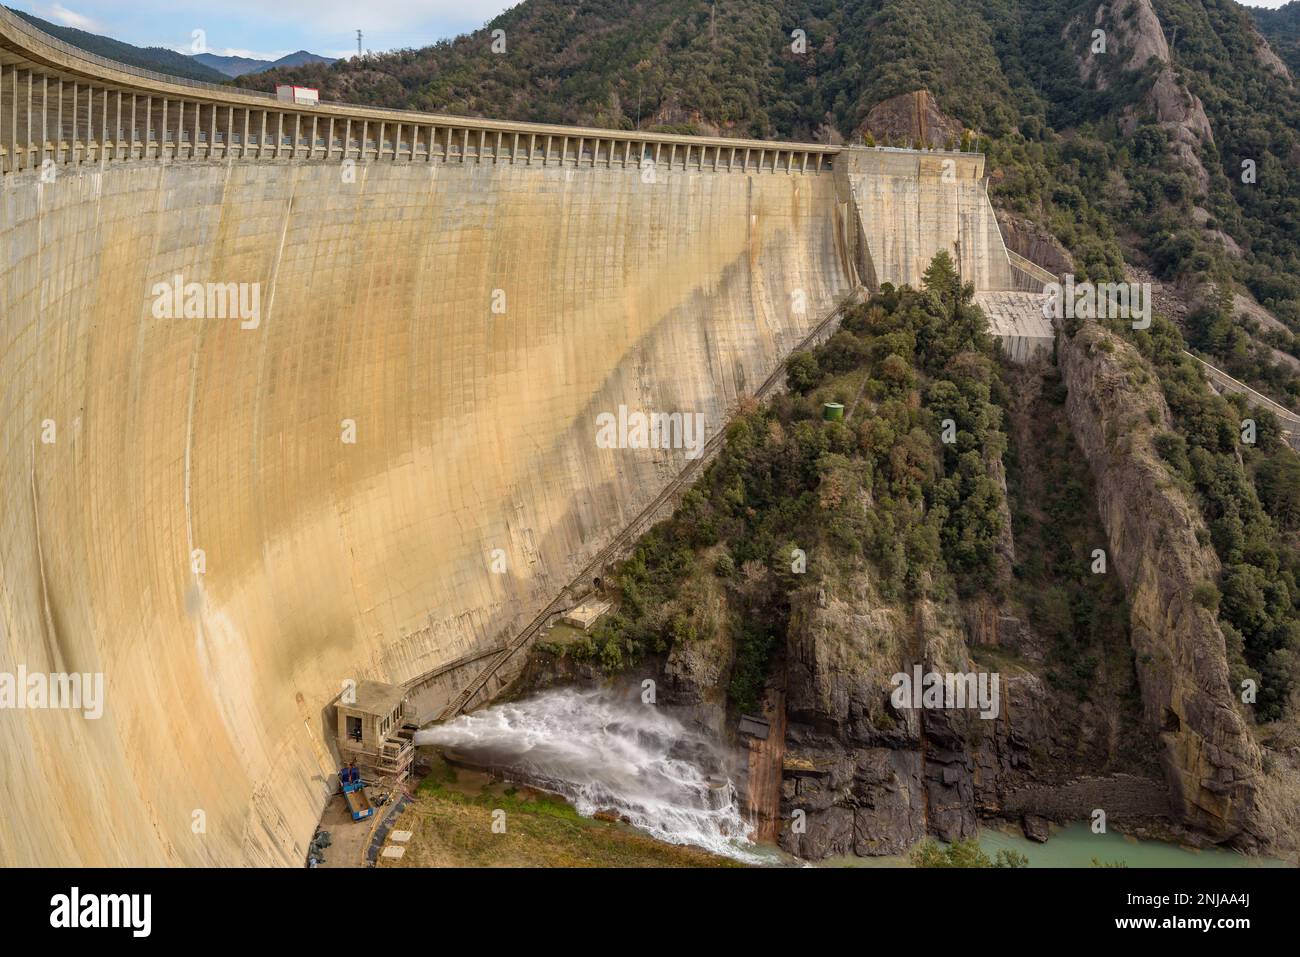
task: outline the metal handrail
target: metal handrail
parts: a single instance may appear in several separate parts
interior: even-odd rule
[[[1187,350],[1183,350],[1184,354],[1189,356],[1206,368],[1210,377],[1217,380],[1227,388],[1252,400],[1258,405],[1270,411],[1280,419],[1293,427],[1300,426],[1300,416],[1296,413],[1202,358]]]
[[[483,689],[495,673],[520,649],[538,635],[549,619],[558,613],[566,602],[566,597],[631,545],[650,525],[656,516],[711,460],[723,447],[728,430],[724,426],[706,443],[700,456],[692,460],[626,525],[584,566],[559,595],[543,608],[521,632],[504,646],[480,672],[439,714],[438,721],[445,721],[457,716]],[[827,315],[823,318],[790,349],[791,354],[805,349],[815,342],[853,305],[860,301],[860,290],[855,288],[844,295]],[[782,360],[752,395],[755,400],[763,400],[785,380],[786,365]]]
[[[1038,281],[1048,284],[1060,281],[1058,276],[1040,265],[1008,248],[1006,252],[1011,265],[1022,270]]]

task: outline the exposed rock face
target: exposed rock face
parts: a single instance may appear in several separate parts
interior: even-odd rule
[[[1080,62],[1081,78],[1103,90],[1109,87],[1111,80],[1103,58],[1113,56],[1117,58],[1120,69],[1132,71],[1141,70],[1153,59],[1164,65],[1169,63],[1169,50],[1160,21],[1149,0],[1116,0],[1116,2],[1103,2],[1096,7],[1088,34],[1090,43]],[[1092,31],[1098,29],[1105,31],[1105,51],[1093,50]],[[1077,21],[1066,29],[1077,28],[1081,21]]]
[[[1198,544],[1197,531],[1204,529],[1199,513],[1173,482],[1153,446],[1153,435],[1170,427],[1170,415],[1162,394],[1132,346],[1090,323],[1071,340],[1063,340],[1059,353],[1064,381],[1068,388],[1067,410],[1075,436],[1095,475],[1101,519],[1108,535],[1112,560],[1126,587],[1132,606],[1131,633],[1146,720],[1158,738],[1174,811],[1183,822],[1219,840],[1249,844],[1268,836],[1256,813],[1256,789],[1261,767],[1260,753],[1229,688],[1224,638],[1213,613],[1192,600],[1194,586],[1215,580],[1220,567],[1211,548]]]
[[[1267,70],[1285,81],[1287,85],[1291,85],[1292,77],[1284,62],[1277,55],[1268,42],[1252,24],[1249,30],[1254,43],[1253,54],[1257,62]]]
[[[693,641],[676,642],[669,653],[664,669],[664,679],[677,702],[693,704],[709,701],[725,705],[725,693],[733,649],[730,641],[719,632]]]
[[[1140,821],[1169,815],[1169,791],[1159,782],[1149,778],[1120,773],[1107,776],[1083,776],[1048,788],[1032,785],[1006,793],[1003,800],[1003,814],[1010,816],[1022,811],[1026,817],[1032,816],[1061,823],[1089,819],[1095,809],[1103,810],[1109,823]]]
[[[1079,72],[1083,80],[1099,89],[1107,89],[1121,72],[1155,68],[1155,78],[1140,108],[1127,110],[1120,126],[1126,134],[1131,133],[1143,114],[1151,116],[1172,135],[1180,161],[1196,180],[1203,194],[1208,190],[1209,176],[1198,156],[1200,145],[1213,145],[1213,134],[1201,100],[1184,87],[1171,64],[1169,50],[1162,26],[1149,0],[1118,0],[1098,4],[1089,25],[1081,16],[1066,26],[1065,37],[1079,49]],[[1095,35],[1096,30],[1104,31],[1105,52],[1100,51]]]
[[[1172,67],[1166,66],[1157,76],[1147,97],[1147,104],[1156,121],[1172,134],[1178,156],[1183,165],[1195,178],[1202,193],[1208,191],[1209,177],[1198,155],[1198,149],[1202,144],[1213,145],[1213,134],[1202,104],[1198,97],[1183,87]],[[1129,110],[1121,122],[1121,128],[1127,135],[1137,127],[1139,117],[1136,112]]]
[[[921,662],[928,671],[974,671],[966,652],[963,627],[950,608],[923,605],[909,622],[896,606],[881,601],[869,585],[867,571],[859,571],[838,587],[838,595],[809,589],[795,605],[787,647],[787,747],[781,818],[790,822],[797,810],[804,813],[804,831],[785,826],[780,836],[781,847],[806,859],[853,853],[862,856],[901,854],[927,834],[951,841],[975,836],[978,814],[997,811],[1009,782],[1022,780],[1031,765],[1031,753],[1047,748],[1049,717],[1044,690],[1037,677],[1001,674],[1001,709],[997,719],[980,719],[974,711],[898,709],[890,702],[891,675]]]
[[[1025,814],[1022,819],[1023,834],[1029,839],[1038,843],[1045,843],[1050,837],[1050,822],[1045,818],[1032,814]]]
[[[869,132],[879,145],[918,146],[939,149],[954,148],[959,145],[963,132],[962,124],[942,112],[928,89],[898,95],[877,104],[869,111],[861,129],[864,133]]]
[[[715,579],[704,578],[704,586],[692,589],[692,621],[697,638],[674,642],[665,662],[663,672],[665,687],[676,703],[693,705],[710,703],[725,711],[727,686],[734,649],[731,635],[717,624],[725,618],[725,602]],[[715,563],[721,551],[716,549],[705,558],[709,564]]]
[[[1024,217],[1003,209],[997,209],[996,215],[1007,248],[1058,275],[1074,272],[1073,257],[1047,229]]]
[[[1242,258],[1243,250],[1234,238],[1225,232],[1211,225],[1213,218],[1210,212],[1201,206],[1194,206],[1192,212],[1193,220],[1203,229],[1210,238],[1219,242],[1229,254],[1237,258]]]

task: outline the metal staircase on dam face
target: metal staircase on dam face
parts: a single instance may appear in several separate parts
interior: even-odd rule
[[[382,742],[375,766],[384,774],[402,781],[409,772],[414,760],[414,745],[413,741],[414,729],[403,726],[395,731],[392,736]]]
[[[509,659],[539,633],[549,620],[566,607],[567,590],[533,619],[509,644],[492,654],[486,666],[442,711],[438,720],[447,720],[459,714],[485,689],[492,678]],[[725,428],[706,447],[705,454],[693,462],[581,572],[570,589],[590,578],[594,570],[604,567],[622,549],[628,547],[651,518],[689,482],[693,480],[696,469],[709,461],[720,445]],[[1300,451],[1300,417],[1201,359],[1192,355],[1204,366],[1211,381],[1226,389],[1239,392],[1258,405],[1272,409],[1291,431],[1283,430],[1288,442]],[[1043,284],[1058,281],[1059,277],[1035,263],[1007,249],[1010,262],[1041,290]],[[841,314],[847,302],[839,307],[797,346],[795,350],[807,348]],[[757,391],[756,398],[762,398],[773,388],[781,373],[779,368]],[[1025,292],[1008,291],[989,295],[1006,297],[1025,296]]]
[[[536,637],[551,619],[569,607],[572,595],[584,592],[591,581],[631,546],[665,508],[669,506],[722,447],[726,431],[725,426],[707,442],[700,456],[688,462],[681,472],[606,546],[583,568],[564,591],[552,601],[516,636],[492,655],[487,664],[439,714],[438,721],[445,721],[457,716],[485,689],[489,682],[514,654]],[[861,299],[863,290],[855,289],[792,348],[791,352],[806,349],[826,336],[843,315],[844,310]],[[753,394],[759,401],[771,394],[783,381],[785,369],[782,363],[764,381]]]

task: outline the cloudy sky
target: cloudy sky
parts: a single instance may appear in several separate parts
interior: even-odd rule
[[[100,34],[140,46],[162,46],[190,53],[193,31],[204,30],[209,52],[272,59],[303,48],[323,55],[343,56],[356,53],[356,29],[363,30],[365,49],[377,51],[404,47],[419,47],[475,29],[520,0],[58,0],[3,0],[4,4],[53,22]]]
[[[60,0],[4,0],[6,5],[30,12],[53,22],[98,33],[140,46],[162,46],[190,53],[193,31],[203,29],[210,52],[272,59],[303,48],[322,55],[343,56],[356,52],[356,29],[363,29],[365,49],[376,51],[422,46],[475,29],[519,0]],[[1286,0],[1248,0],[1252,5],[1278,7]]]

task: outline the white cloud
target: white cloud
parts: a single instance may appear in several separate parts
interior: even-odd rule
[[[519,0],[219,0],[65,0],[73,9],[60,0],[0,0],[5,3],[28,9],[45,19],[143,46],[160,46],[191,54],[189,37],[195,29],[204,29],[210,51],[229,46],[232,53],[250,50],[320,50],[349,55],[355,52],[356,30],[363,30],[365,47],[373,51],[422,46],[480,27]],[[261,59],[273,55],[253,53]]]
[[[65,26],[90,32],[102,33],[104,28],[94,19],[90,17],[69,9],[57,3],[48,8],[48,15],[51,20]]]
[[[221,15],[249,23],[275,23],[283,28],[296,26],[304,33],[354,35],[358,27],[368,34],[400,37],[405,34],[423,34],[431,25],[449,23],[464,24],[466,29],[478,27],[513,4],[510,0],[372,0],[359,4],[354,0],[280,0],[270,5],[264,0],[225,0],[220,6]],[[176,5],[194,9],[197,15],[211,0],[189,0]]]

